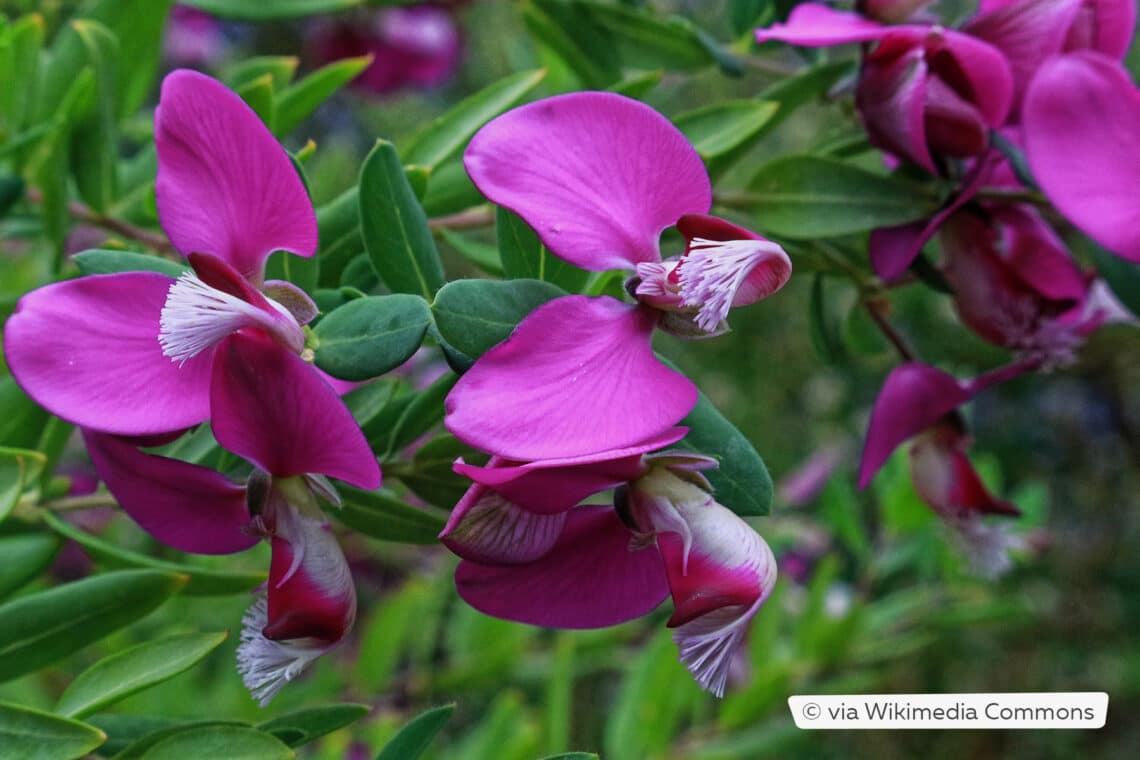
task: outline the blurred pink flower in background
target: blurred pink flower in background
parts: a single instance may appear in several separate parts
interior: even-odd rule
[[[220,21],[207,13],[187,6],[175,5],[169,16],[163,38],[162,56],[165,64],[173,68],[188,67],[201,69],[210,67],[226,55],[229,47]]]

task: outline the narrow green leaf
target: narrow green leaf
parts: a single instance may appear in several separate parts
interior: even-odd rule
[[[708,160],[725,154],[747,144],[751,144],[762,135],[780,107],[778,103],[755,100],[737,100],[721,102],[679,115],[674,121],[676,125],[695,147],[703,159]]]
[[[667,750],[678,727],[684,702],[699,691],[677,659],[675,645],[662,629],[625,667],[626,676],[622,682],[615,702],[609,709],[605,725],[604,746],[606,760],[637,760],[660,755]]]
[[[566,0],[529,0],[523,7],[523,19],[531,35],[561,59],[587,89],[603,89],[617,83],[621,74],[621,63],[613,36],[589,20],[578,7]]]
[[[285,89],[292,80],[299,64],[299,59],[295,56],[259,56],[239,60],[224,69],[221,78],[230,88],[236,90],[268,75],[274,92]]]
[[[316,210],[320,248],[320,259],[319,284],[323,286],[335,286],[339,284],[342,271],[348,262],[356,255],[365,252],[360,229],[359,194],[357,186],[353,186],[332,201]]]
[[[54,712],[70,717],[82,718],[126,697],[169,679],[187,670],[202,660],[228,637],[228,632],[202,634],[198,633],[178,635],[143,643],[115,653],[95,663],[76,678],[61,695]]]
[[[88,718],[86,722],[107,734],[107,739],[100,747],[100,756],[115,757],[128,746],[142,737],[162,730],[184,725],[187,721],[162,716],[146,715],[128,715],[101,713]]]
[[[104,212],[117,197],[118,136],[116,102],[120,50],[117,38],[107,27],[94,20],[82,19],[73,21],[71,25],[81,41],[95,78],[95,107],[89,117],[79,124],[73,133],[71,150],[72,170],[80,196],[95,210]]]
[[[552,254],[529,226],[518,216],[503,208],[498,208],[496,214],[496,233],[504,272],[511,280],[524,278],[549,282],[571,293],[578,292],[592,274],[566,262]]]
[[[423,204],[428,217],[437,217],[457,213],[485,203],[485,199],[471,181],[461,160],[457,158],[446,161],[431,171],[427,191],[423,198]],[[441,232],[449,232],[445,229]]]
[[[21,760],[75,760],[84,756],[101,745],[106,737],[101,731],[84,723],[19,705],[0,703],[0,749],[5,757]]]
[[[254,21],[262,21],[276,19],[294,18],[335,12],[364,5],[367,0],[181,0],[181,3],[220,17]]]
[[[46,462],[47,457],[38,451],[0,446],[0,523],[4,520],[17,503],[25,487],[39,476]]]
[[[321,319],[314,331],[319,341],[315,355],[316,365],[335,377],[353,381],[361,381],[379,376],[404,363],[419,349],[432,318],[427,303],[417,295],[398,294],[368,297],[348,302]]]
[[[365,429],[375,451],[379,452],[381,460],[385,461],[393,457],[440,422],[444,415],[443,401],[458,379],[455,375],[445,374],[426,389],[404,397],[371,420]]]
[[[878,227],[898,225],[927,217],[938,208],[938,197],[926,187],[896,178],[876,174],[840,161],[812,156],[791,156],[776,160],[762,168],[749,185],[750,208],[756,215],[761,228],[776,236],[798,239],[835,237],[863,232]]]
[[[41,50],[44,42],[44,20],[40,14],[28,14],[11,25],[8,30],[8,56],[4,79],[5,85],[0,91],[0,128],[7,131],[6,140],[24,129],[32,115],[39,86]]]
[[[61,541],[54,535],[44,532],[12,532],[0,534],[0,556],[3,560],[0,564],[0,600],[5,598],[38,576],[53,560],[61,545]]]
[[[541,760],[600,760],[600,756],[594,753],[584,752],[567,752],[559,754],[547,756]]]
[[[450,345],[473,359],[507,338],[518,323],[536,307],[566,293],[553,284],[533,280],[490,281],[486,280],[466,279],[451,282],[441,289],[431,307],[439,333]]]
[[[235,92],[243,99],[272,132],[275,124],[275,109],[273,76],[267,73],[235,88]]]
[[[154,744],[137,756],[141,760],[184,760],[188,758],[224,758],[228,760],[289,760],[297,756],[290,748],[273,736],[245,726],[220,724],[202,726],[182,729]]]
[[[277,96],[276,109],[275,135],[285,135],[291,132],[320,105],[337,91],[348,83],[371,63],[372,55],[342,59],[326,65],[285,89]]]
[[[415,137],[405,153],[404,158],[407,163],[421,165],[433,170],[462,149],[474,133],[484,124],[516,103],[539,84],[546,75],[545,69],[515,73],[502,79],[466,98],[434,121]]]
[[[650,9],[637,9],[587,0],[577,0],[574,4],[577,11],[586,15],[596,24],[611,33],[618,46],[622,62],[627,67],[645,69],[664,68],[672,71],[697,69],[716,62],[709,44],[702,40],[695,27],[680,15],[663,19]]]
[[[266,573],[242,573],[210,570],[192,565],[165,561],[127,550],[105,541],[82,530],[52,514],[46,513],[43,520],[61,536],[76,541],[93,559],[113,568],[135,568],[157,571],[177,575],[185,585],[181,592],[190,596],[209,596],[235,594],[247,592],[264,582],[266,578]]]
[[[351,488],[342,488],[340,492],[343,503],[342,507],[331,512],[335,517],[348,526],[366,535],[376,539],[406,543],[434,544],[446,521],[443,517],[434,512],[409,505],[387,491],[367,492]]]
[[[457,251],[466,259],[484,272],[493,276],[500,277],[504,274],[499,248],[482,242],[454,231],[442,228],[440,235],[443,240]]]
[[[0,377],[0,409],[4,410],[0,418],[0,441],[17,448],[33,449],[38,442],[40,434],[49,416],[45,410],[28,397],[11,376]]]
[[[824,282],[822,273],[816,273],[813,280],[809,303],[809,333],[812,345],[820,359],[831,365],[841,364],[848,358],[835,317],[828,308],[824,292]]]
[[[377,756],[375,760],[417,760],[450,718],[455,708],[455,704],[450,704],[428,710],[420,714],[401,729],[393,739],[389,741]]]
[[[376,271],[385,285],[394,292],[418,294],[430,301],[445,282],[442,266],[424,211],[407,180],[403,166],[392,143],[379,141],[362,166],[360,182],[360,223],[365,247]]]
[[[772,480],[764,463],[748,439],[701,393],[695,407],[681,423],[691,429],[680,445],[695,452],[715,457],[720,463],[718,468],[705,473],[714,487],[717,501],[740,515],[749,516],[765,515],[769,513],[773,494]]]
[[[385,467],[385,475],[397,478],[415,494],[428,503],[450,510],[462,497],[470,485],[470,481],[454,472],[453,464],[457,458],[462,457],[470,464],[485,464],[486,456],[472,449],[449,434],[443,434],[417,448],[411,462],[396,462]]]
[[[131,251],[92,249],[74,255],[73,260],[83,275],[116,273],[131,271],[150,271],[157,272],[176,278],[188,270],[188,267],[173,261],[155,256]]]
[[[660,69],[632,75],[609,87],[609,91],[615,92],[636,99],[641,99],[658,85],[664,77],[664,69]]]
[[[256,729],[274,736],[291,747],[298,747],[353,723],[366,715],[370,709],[368,705],[349,703],[327,705],[294,711],[257,724]]]
[[[59,586],[5,603],[0,608],[0,630],[4,631],[4,638],[0,645],[0,681],[8,680],[39,669],[59,659],[63,658],[146,615],[179,590],[186,582],[185,576],[149,571],[123,571],[109,573]]]
[[[137,760],[142,757],[153,747],[168,738],[176,734],[192,731],[200,731],[222,726],[227,727],[250,728],[248,724],[237,721],[219,720],[206,720],[202,721],[168,721],[166,727],[153,722],[154,728],[135,737],[115,754],[113,760]],[[106,718],[116,718],[121,716],[108,716],[100,717],[100,722],[106,722]],[[122,742],[113,742],[117,747]],[[111,722],[113,728],[116,722]],[[228,754],[222,756],[228,758]],[[108,745],[113,743],[109,740]]]

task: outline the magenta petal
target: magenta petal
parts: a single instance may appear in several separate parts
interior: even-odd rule
[[[936,423],[939,419],[970,400],[971,394],[955,378],[944,372],[920,363],[908,363],[896,367],[886,379],[874,405],[861,461],[859,486],[864,489],[898,445]]]
[[[539,559],[553,547],[561,534],[568,511],[544,514],[526,510],[486,487],[477,483],[471,486],[453,510],[445,527],[439,537],[442,543],[463,559],[485,564],[524,564]]]
[[[155,141],[159,157],[156,198],[161,225],[174,246],[183,253],[209,253],[222,258],[257,285],[261,282],[265,258],[276,249],[310,257],[317,248],[316,218],[305,188],[288,155],[252,110],[237,95],[216,80],[192,71],[178,70],[165,77],[155,118]]]
[[[803,47],[827,46],[878,40],[891,29],[857,13],[835,10],[825,5],[814,3],[803,3],[796,6],[785,23],[775,24],[767,29],[758,29],[755,34],[757,42],[762,43],[772,39]]]
[[[994,128],[1002,126],[1012,107],[1014,87],[1010,66],[1004,55],[992,45],[969,35],[935,27],[925,43],[927,59],[932,72],[957,91],[963,97],[976,105],[985,123]]]
[[[566,511],[596,493],[636,479],[643,472],[642,455],[670,445],[684,437],[689,428],[676,427],[634,446],[577,457],[538,461],[520,465],[504,464],[501,458],[495,456],[485,468],[459,462],[453,467],[456,472],[493,489],[514,504],[530,512],[549,514]]]
[[[905,54],[882,62],[872,57],[865,63],[856,94],[856,101],[872,143],[882,149],[904,157],[933,173],[937,172],[926,141],[925,112],[927,68],[921,48],[915,48]]]
[[[182,429],[198,424],[209,416],[208,387],[213,351],[205,351],[180,366],[164,355],[159,340],[159,317],[173,279],[157,273],[132,272],[79,278],[47,286],[24,295],[5,325],[5,356],[14,377],[31,397],[55,414],[81,426],[123,435],[146,435]]]
[[[1084,52],[1047,61],[1029,86],[1022,111],[1026,153],[1031,170],[1040,187],[1063,215],[1101,244],[1130,261],[1140,262],[1140,135],[1140,94],[1123,68],[1114,61],[1094,53]]]
[[[711,186],[701,158],[677,128],[650,107],[624,96],[600,92],[583,92],[553,97],[517,108],[491,121],[474,136],[465,154],[465,166],[475,185],[493,202],[514,211],[526,221],[555,255],[586,269],[599,271],[659,260],[658,237],[684,214],[707,212],[711,205]]]
[[[182,551],[200,554],[228,554],[245,550],[258,542],[258,538],[243,531],[251,519],[246,506],[245,489],[214,470],[173,459],[144,453],[130,443],[111,435],[83,430],[86,445],[99,475],[120,505],[135,522],[161,542]]]
[[[650,546],[636,550],[630,550],[631,535],[611,507],[591,506],[572,510],[557,545],[539,560],[525,565],[481,565],[467,561],[461,562],[456,572],[456,584],[460,595],[468,604],[490,616],[541,626],[573,629],[596,628],[619,624],[646,614],[659,605],[669,593],[663,561],[655,547]]]
[[[469,445],[519,462],[580,456],[635,446],[679,422],[697,402],[697,389],[686,377],[662,365],[654,355],[650,341],[657,316],[652,310],[628,305],[608,297],[564,296],[541,306],[524,319],[508,339],[490,350],[461,378],[446,400],[448,429]]]
[[[267,339],[243,332],[231,336],[218,346],[211,386],[212,428],[221,446],[252,461],[270,474],[281,477],[313,473],[335,477],[362,488],[373,489],[381,485],[379,465],[358,425],[338,395],[309,364]]]

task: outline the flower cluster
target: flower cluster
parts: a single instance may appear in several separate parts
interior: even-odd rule
[[[886,283],[900,281],[931,239],[937,239],[942,253],[941,272],[962,322],[982,339],[1018,354],[1011,364],[964,385],[940,371],[915,363],[900,366],[886,380],[875,406],[864,453],[860,484],[866,485],[894,447],[912,435],[911,470],[919,496],[977,544],[998,545],[984,536],[977,515],[1016,511],[988,495],[963,454],[968,439],[963,418],[955,411],[983,386],[1033,370],[1048,370],[1072,363],[1086,337],[1107,322],[1137,322],[1096,275],[1079,267],[1062,236],[1026,198],[1032,195],[1025,172],[1012,166],[1009,157],[1023,150],[1034,180],[1061,215],[1113,252],[1138,261],[1135,191],[1140,185],[1140,146],[1132,129],[1140,115],[1140,95],[1119,63],[1130,45],[1136,18],[1136,0],[983,0],[976,15],[956,29],[947,29],[926,14],[921,2],[860,3],[861,13],[840,11],[814,2],[798,5],[785,23],[757,31],[757,41],[779,40],[804,47],[862,43],[863,51],[854,100],[871,143],[897,159],[957,184],[948,202],[931,219],[872,231],[868,247],[872,268]]]
[[[480,611],[510,620],[564,628],[605,627],[647,614],[671,594],[675,609],[670,621],[682,660],[703,688],[721,696],[733,657],[751,620],[772,589],[777,565],[761,537],[728,507],[717,503],[703,471],[717,462],[699,455],[657,450],[679,443],[688,429],[676,426],[698,400],[693,383],[655,358],[650,342],[656,328],[687,338],[724,333],[729,308],[752,303],[778,290],[790,277],[790,259],[779,246],[725,220],[706,215],[712,202],[709,179],[698,154],[675,127],[649,107],[620,95],[578,92],[535,102],[494,119],[473,138],[464,157],[468,172],[485,197],[521,216],[554,255],[590,271],[625,269],[631,304],[608,296],[565,296],[546,303],[523,320],[509,339],[485,353],[461,379],[447,398],[445,424],[459,439],[493,456],[485,468],[457,462],[455,470],[474,481],[440,537],[462,559],[455,578],[461,596]],[[686,244],[681,255],[663,259],[658,245],[663,231],[674,226]],[[613,504],[579,505],[593,494],[614,489]]]
[[[311,257],[317,246],[316,216],[291,160],[250,108],[221,83],[195,72],[178,71],[165,78],[154,124],[159,167],[155,193],[161,226],[191,266],[176,278],[151,271],[93,275],[46,286],[23,297],[5,329],[5,351],[12,373],[29,395],[49,410],[82,428],[97,472],[126,512],[158,540],[189,553],[224,554],[246,550],[264,538],[273,549],[268,583],[245,617],[238,664],[248,688],[264,704],[316,657],[341,641],[355,620],[356,598],[348,566],[318,507],[318,499],[337,501],[329,477],[373,490],[382,482],[378,462],[337,391],[345,388],[305,361],[305,326],[318,312],[310,297],[288,282],[264,280],[265,260],[275,250]],[[219,445],[253,465],[243,485],[208,467],[140,450],[169,442],[207,420]]]

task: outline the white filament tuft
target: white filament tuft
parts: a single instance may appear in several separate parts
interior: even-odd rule
[[[678,627],[673,632],[673,639],[678,648],[680,659],[700,686],[718,698],[723,697],[732,660],[742,643],[750,621],[765,601],[767,594],[762,594],[750,608],[742,605],[727,606],[712,611]]]
[[[267,596],[262,592],[243,616],[240,642],[237,651],[237,669],[242,678],[244,684],[261,707],[265,707],[280,691],[283,687],[301,674],[308,665],[327,651],[329,647],[311,639],[276,641],[267,638],[261,633],[268,621]]]
[[[212,287],[190,272],[184,272],[171,287],[160,315],[160,329],[158,338],[164,354],[180,366],[194,356],[211,347],[242,327],[265,323],[268,316],[246,301]]]
[[[693,238],[689,250],[681,260],[677,270],[683,307],[697,308],[696,324],[708,333],[713,333],[727,316],[737,292],[758,263],[767,258],[776,257],[786,258],[784,251],[777,244],[762,240],[713,241],[701,238]],[[775,290],[783,283],[771,282],[764,288],[770,292]]]

